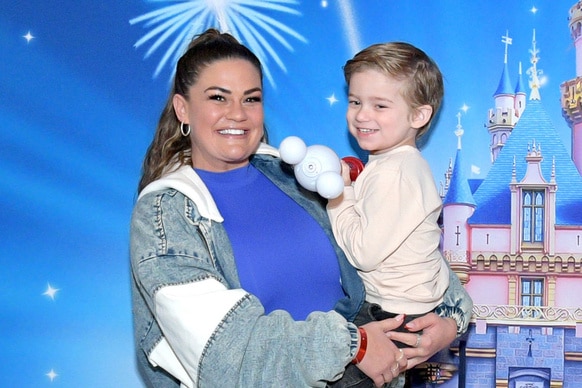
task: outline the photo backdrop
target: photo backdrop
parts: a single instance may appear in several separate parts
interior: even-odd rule
[[[186,1],[71,1],[31,0],[26,2],[0,1],[0,161],[0,228],[5,238],[0,247],[0,387],[141,387],[135,368],[131,321],[128,230],[141,164],[169,90],[173,66],[190,37],[211,26],[230,30],[262,58],[265,69],[265,112],[270,141],[275,147],[288,135],[300,136],[309,144],[326,144],[342,156],[363,154],[351,143],[345,124],[346,97],[342,69],[344,62],[369,44],[386,41],[407,41],[421,48],[436,60],[445,76],[446,98],[438,120],[422,149],[439,186],[458,144],[454,132],[460,120],[465,131],[462,140],[465,158],[474,177],[485,177],[490,166],[489,136],[484,125],[503,69],[505,54],[512,83],[516,82],[521,61],[525,80],[534,36],[538,50],[542,101],[567,149],[571,148],[571,132],[561,114],[559,84],[575,77],[575,52],[566,21],[572,0],[412,1],[367,0],[289,1],[196,0]],[[150,17],[153,11],[167,16],[172,7],[184,7],[176,18],[157,22]]]

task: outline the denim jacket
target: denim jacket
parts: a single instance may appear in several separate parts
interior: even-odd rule
[[[276,157],[277,150],[262,144],[250,162],[314,217],[324,229],[337,253],[341,274],[341,281],[346,297],[337,302],[333,312],[313,312],[305,321],[294,321],[288,313],[279,310],[266,315],[259,300],[241,288],[230,243],[222,223],[223,219],[205,185],[190,166],[182,167],[147,186],[140,194],[132,216],[130,238],[134,331],[139,368],[146,383],[155,387],[265,387],[272,386],[317,387],[339,378],[356,351],[357,336],[355,326],[351,323],[364,301],[365,293],[361,280],[334,240],[322,198],[298,186],[291,168]],[[439,314],[456,318],[459,333],[466,331],[472,308],[471,300],[454,274],[442,305],[436,310]]]

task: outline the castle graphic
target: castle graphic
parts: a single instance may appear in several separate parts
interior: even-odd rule
[[[459,114],[457,128],[458,146],[454,161],[446,173],[443,194],[443,253],[473,298],[475,304],[469,332],[453,344],[450,354],[441,354],[420,367],[423,384],[462,387],[504,387],[517,388],[582,387],[582,48],[582,1],[578,1],[569,11],[569,25],[576,52],[576,77],[561,84],[562,115],[572,130],[572,148],[568,151],[560,139],[544,107],[539,78],[538,58],[534,29],[530,56],[530,66],[524,76],[520,63],[517,82],[512,84],[507,62],[507,48],[512,39],[506,34],[502,41],[505,45],[504,65],[499,84],[493,96],[494,106],[487,114],[486,125],[490,138],[491,167],[485,179],[469,179],[463,160],[462,138],[463,130]],[[524,84],[525,75],[529,82]]]

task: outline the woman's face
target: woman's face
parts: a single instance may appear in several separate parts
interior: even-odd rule
[[[191,129],[190,136],[192,147],[192,161],[193,167],[209,171],[222,172],[247,165],[250,157],[257,149],[263,134],[263,118],[262,85],[259,71],[249,62],[242,59],[225,59],[213,63],[201,71],[197,82],[190,87],[188,101],[182,95],[175,95],[173,101],[175,111],[179,120],[185,124],[189,124]]]

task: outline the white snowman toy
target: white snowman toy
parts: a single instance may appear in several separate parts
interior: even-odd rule
[[[344,183],[341,173],[341,164],[340,159],[334,151],[327,146],[319,145],[315,145],[307,146],[302,139],[296,136],[289,136],[282,141],[279,147],[280,156],[283,161],[293,166],[295,176],[300,185],[308,190],[315,192],[327,199],[337,198],[343,191]]]

